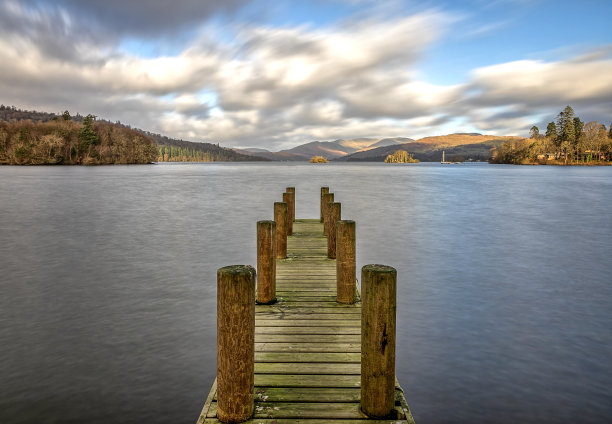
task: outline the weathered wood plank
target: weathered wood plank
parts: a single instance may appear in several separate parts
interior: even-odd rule
[[[305,320],[299,319],[285,319],[278,317],[261,317],[263,318],[256,317],[256,326],[267,327],[277,326],[282,327],[287,327],[291,326],[296,327],[310,326],[325,327],[357,327],[361,328],[361,323],[360,319],[352,319],[348,320],[334,319]]]
[[[360,375],[310,375],[288,374],[255,374],[255,387],[329,387],[360,387]]]
[[[255,342],[255,352],[289,352],[302,353],[315,352],[330,353],[361,352],[361,343],[318,343],[315,345],[311,343],[277,343]]]
[[[300,418],[298,419],[284,419],[280,420],[277,418],[259,418],[246,421],[245,424],[331,424],[365,424],[366,422],[370,424],[394,424],[405,423],[409,421],[388,420],[372,419],[365,421],[362,419],[335,419],[331,422],[329,418],[317,419]],[[201,423],[206,424],[222,424],[217,418],[207,418]]]
[[[321,312],[321,309],[316,307],[310,307],[279,306],[275,304],[273,305],[260,305],[256,310],[256,315],[273,314],[294,314],[307,315],[326,314],[330,313],[348,315],[361,315],[360,310],[352,307],[346,308],[325,308],[325,311]]]
[[[297,353],[293,352],[289,353],[277,352],[255,352],[255,362],[281,362],[285,363],[290,362],[300,363],[298,362],[313,363],[351,363],[360,364],[361,357],[361,353],[348,353],[344,352],[340,353]]]
[[[300,418],[316,418],[339,419],[362,419],[367,418],[360,410],[359,403],[280,403],[258,403],[255,408],[253,419],[268,418],[278,419],[287,418],[291,419]],[[216,403],[213,403],[209,412],[209,417],[216,417]]]
[[[329,375],[333,374],[338,375],[360,375],[361,365],[353,363],[277,363],[255,363],[255,374],[292,374],[315,375]]]
[[[314,335],[308,334],[259,334],[255,333],[255,343],[309,343],[313,344],[322,343],[361,343],[361,335],[345,334],[318,334]]]
[[[267,327],[260,324],[255,327],[255,335],[269,335],[276,334],[295,335],[299,334],[308,335],[328,335],[332,334],[345,335],[361,335],[361,327],[355,327],[323,327],[315,326],[309,327],[283,326],[285,327],[277,326],[271,326]]]
[[[361,314],[337,313],[334,309],[333,313],[319,313],[310,311],[309,313],[295,313],[290,311],[282,313],[271,311],[267,311],[259,312],[256,308],[256,323],[258,319],[272,319],[303,320],[356,320],[360,321],[361,317]]]

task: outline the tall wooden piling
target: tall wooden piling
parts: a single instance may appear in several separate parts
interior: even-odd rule
[[[328,204],[329,223],[328,221],[328,258],[332,259],[336,259],[336,231],[337,221],[341,219],[341,204],[337,202],[332,202]]]
[[[355,303],[356,297],[356,246],[355,221],[349,220],[340,220],[337,222],[336,235],[336,262],[337,302],[345,304],[351,304]]]
[[[251,266],[236,265],[220,268],[217,272],[217,412],[219,420],[226,423],[236,423],[245,421],[253,415],[254,407],[254,360],[255,304],[253,300],[255,295],[255,282],[256,272]]]
[[[362,304],[361,339],[361,409],[367,416],[378,418],[387,417],[392,411],[394,406],[396,329],[396,269],[383,265],[367,265],[362,268]]]
[[[276,223],[276,241],[277,247],[276,254],[276,258],[283,259],[287,257],[287,251],[288,211],[288,207],[287,203],[283,202],[274,202],[274,219]]]
[[[328,219],[328,204],[332,202],[334,202],[334,194],[332,193],[327,193],[323,195],[324,207],[323,213],[324,233],[327,237],[328,235],[328,224],[329,226]]]
[[[283,194],[283,202],[287,203],[288,208],[287,217],[287,235],[292,235],[293,233],[293,228],[292,209],[294,194],[292,193],[286,192],[284,193]]]
[[[276,221],[257,221],[257,303],[262,304],[269,304],[276,302],[276,250],[277,246],[276,233]]]
[[[325,194],[329,193],[329,187],[321,187],[321,199],[320,212],[321,210],[320,218],[320,222],[324,222],[324,205],[325,207],[324,196]]]
[[[296,202],[295,198],[296,190],[295,192],[295,187],[286,187],[286,192],[291,194],[291,203],[289,206],[289,211],[291,218],[291,223],[295,222],[295,202]]]

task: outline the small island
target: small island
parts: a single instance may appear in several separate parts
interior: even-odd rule
[[[309,162],[312,163],[328,163],[328,159],[322,156],[315,156],[311,158]]]
[[[404,150],[398,150],[392,154],[387,156],[384,161],[386,163],[419,163],[420,161],[414,158],[412,154]]]

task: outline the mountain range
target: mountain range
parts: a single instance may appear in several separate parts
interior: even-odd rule
[[[243,150],[235,149],[238,153],[279,161],[306,161],[315,156],[321,156],[334,161],[359,161],[382,162],[389,155],[399,150],[405,150],[421,161],[440,161],[444,150],[447,160],[459,160],[488,161],[491,149],[498,147],[507,140],[520,138],[520,137],[485,135],[477,133],[456,133],[446,135],[426,137],[416,140],[404,137],[384,138],[359,138],[346,140],[324,141],[314,141],[289,149],[276,152],[256,148]]]

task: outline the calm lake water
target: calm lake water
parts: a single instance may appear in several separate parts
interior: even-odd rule
[[[279,201],[286,186],[296,186],[297,217],[319,217],[319,186],[329,185],[342,205],[343,218],[357,221],[358,268],[368,263],[384,263],[398,269],[398,328],[397,373],[417,423],[609,423],[612,409],[612,167],[521,167],[483,164],[393,166],[381,164],[162,164],[147,166],[82,167],[0,167],[0,423],[195,423],[214,377],[216,364],[216,268],[231,264],[255,264],[256,220],[272,219],[273,201]]]

